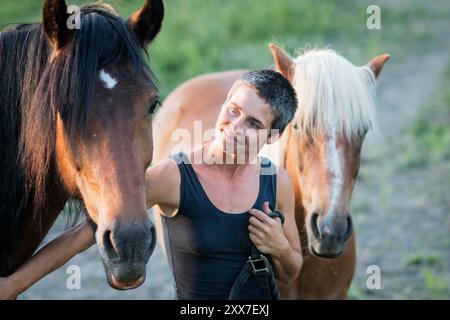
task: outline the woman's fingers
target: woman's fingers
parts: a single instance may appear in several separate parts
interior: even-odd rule
[[[263,210],[267,215],[271,213],[271,211],[269,207],[269,202],[267,201],[265,202],[264,202],[263,206]]]
[[[250,209],[249,212],[252,216],[257,218],[259,220],[265,223],[271,224],[274,222],[272,218],[270,217],[265,213],[257,209]]]
[[[262,232],[256,227],[250,224],[248,227],[248,231],[249,230],[251,234],[253,234],[259,238],[263,239],[262,238],[264,237]]]

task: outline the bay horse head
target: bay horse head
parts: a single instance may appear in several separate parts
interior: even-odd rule
[[[106,10],[101,10],[88,6],[81,9],[81,22],[79,30],[66,28],[68,16],[65,2],[49,0],[44,3],[43,29],[53,47],[52,71],[73,73],[72,79],[77,78],[83,82],[54,83],[52,102],[58,109],[56,116],[56,161],[64,184],[71,193],[81,197],[91,218],[98,224],[96,238],[109,283],[115,288],[126,289],[138,286],[145,280],[145,268],[156,242],[155,230],[147,212],[145,197],[144,171],[152,161],[152,115],[159,102],[159,95],[152,75],[144,62],[142,52],[160,30],[163,18],[164,8],[161,0],[147,0],[144,6],[126,22]],[[77,55],[70,65],[71,55]]]
[[[46,39],[48,48],[47,61],[29,107],[23,111],[23,126],[21,135],[23,160],[30,192],[34,193],[34,201],[39,204],[50,184],[60,184],[70,197],[82,200],[89,216],[97,224],[96,239],[109,284],[116,289],[131,289],[144,283],[146,265],[154,248],[156,240],[155,228],[149,217],[146,206],[144,177],[146,169],[152,161],[152,114],[159,103],[159,96],[154,77],[144,61],[144,50],[161,29],[164,12],[162,0],[147,0],[142,8],[125,21],[109,6],[101,4],[87,5],[69,14],[64,0],[45,0],[43,7],[43,21],[39,31]],[[57,175],[55,181],[49,181],[48,172],[54,166]],[[33,59],[44,59],[43,55]]]
[[[299,108],[289,128],[285,143],[283,158],[284,164],[293,177],[296,193],[296,217],[299,230],[306,229],[309,250],[313,255],[326,258],[337,258],[344,250],[346,241],[352,236],[353,230],[352,218],[350,214],[350,201],[360,166],[360,152],[367,131],[375,125],[375,93],[376,81],[389,55],[378,56],[362,67],[355,66],[332,50],[310,50],[293,59],[283,49],[271,44],[270,48],[275,62],[275,68],[291,81],[296,91],[299,101]]]

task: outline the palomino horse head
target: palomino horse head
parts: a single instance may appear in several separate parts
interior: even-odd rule
[[[37,158],[40,148],[52,149],[50,143],[54,144],[57,171],[63,185],[71,196],[82,200],[92,220],[97,224],[96,239],[110,285],[118,289],[129,289],[144,283],[146,265],[155,245],[156,237],[155,230],[147,212],[144,181],[145,171],[152,159],[152,114],[159,102],[159,96],[152,73],[146,65],[143,54],[146,47],[160,31],[164,13],[162,0],[147,0],[144,6],[127,21],[119,17],[110,6],[98,4],[82,7],[79,12],[67,13],[66,1],[46,0],[44,4],[42,29],[51,47],[50,61],[45,70],[34,98],[34,104],[49,108],[53,112],[47,122],[54,118],[54,130],[47,130],[49,137],[42,137],[42,129],[25,131],[25,152],[31,165],[43,160]],[[32,108],[25,120],[29,124],[36,120]],[[37,140],[31,139],[34,133]]]
[[[287,77],[295,88],[299,101],[299,108],[289,129],[285,147],[284,162],[294,181],[296,192],[297,222],[301,229],[306,228],[310,253],[320,257],[331,258],[339,256],[344,250],[346,241],[352,236],[353,226],[350,210],[350,202],[355,182],[360,166],[360,152],[366,132],[373,126],[375,121],[374,96],[376,80],[389,56],[383,55],[375,58],[365,66],[358,68],[332,50],[312,50],[301,55],[294,59],[277,46],[270,45],[275,62],[276,69]]]

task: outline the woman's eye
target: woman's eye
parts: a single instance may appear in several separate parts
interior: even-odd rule
[[[155,100],[155,102],[154,100],[150,106],[149,111],[150,114],[153,114],[155,111],[161,104],[160,100]]]
[[[258,129],[259,129],[259,125],[255,122],[254,121],[250,121],[250,123],[249,123],[251,127],[251,128]]]
[[[237,108],[233,107],[230,108],[231,113],[235,114],[239,113],[238,112]]]

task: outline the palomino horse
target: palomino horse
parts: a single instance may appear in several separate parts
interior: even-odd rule
[[[108,5],[85,5],[75,16],[69,15],[64,0],[45,0],[43,7],[43,24],[20,25],[0,34],[0,276],[8,276],[33,254],[69,198],[81,200],[91,219],[98,225],[96,236],[108,281],[114,288],[123,289],[139,286],[145,279],[145,267],[154,248],[156,233],[146,209],[144,177],[145,170],[152,160],[152,113],[160,101],[154,78],[144,59],[144,50],[161,29],[164,12],[162,0],[146,1],[145,5],[126,22]],[[69,27],[71,22],[79,22],[79,26]]]
[[[293,59],[278,47],[271,45],[277,71],[281,72],[295,87],[299,100],[299,108],[292,123],[288,126],[279,143],[277,154],[271,158],[287,169],[295,186],[296,210],[296,221],[303,247],[304,263],[299,277],[289,285],[279,284],[282,297],[286,299],[334,299],[345,298],[354,273],[356,254],[349,204],[359,167],[361,147],[367,130],[374,124],[374,91],[377,78],[388,55],[379,56],[363,67],[356,67],[331,50],[313,50]],[[233,82],[244,71],[238,70],[205,75],[190,80],[180,86],[167,98],[161,111],[157,114],[154,125],[159,131],[154,133],[155,144],[154,155],[157,162],[180,148],[187,148],[171,137],[175,129],[185,129],[192,133],[194,129],[194,121],[201,121],[203,130],[213,128],[220,109]],[[203,139],[194,137],[193,145]],[[157,228],[160,234],[162,226],[158,223]]]

